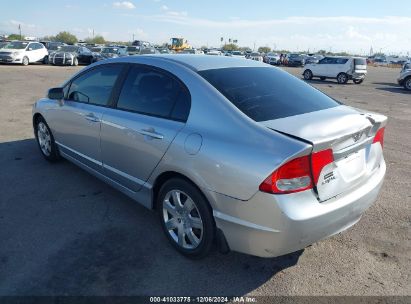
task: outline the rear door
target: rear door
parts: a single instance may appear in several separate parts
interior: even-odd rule
[[[59,148],[62,152],[96,170],[101,170],[102,163],[100,145],[100,135],[101,121],[103,114],[107,109],[110,104],[112,91],[121,72],[124,67],[122,64],[105,64],[89,70],[75,78],[66,88],[66,96],[64,101],[55,101],[60,104],[51,110],[49,122]]]
[[[101,144],[104,173],[132,191],[139,191],[141,187],[147,180],[167,150],[169,146],[179,131],[185,124],[190,108],[190,96],[185,86],[170,73],[146,66],[130,65],[129,71],[122,88],[118,95],[117,108],[107,110],[104,114],[101,129]]]

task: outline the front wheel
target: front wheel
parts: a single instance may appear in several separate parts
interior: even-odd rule
[[[78,58],[76,57],[74,58],[73,59],[73,66],[78,66],[79,62],[78,63]]]
[[[179,252],[187,257],[196,259],[205,257],[211,251],[215,233],[215,226],[211,208],[202,193],[191,183],[183,179],[177,178],[173,178],[166,182],[160,189],[157,202],[157,207],[162,227],[168,239],[171,243]]]
[[[337,78],[337,82],[340,84],[346,84],[348,81],[348,75],[345,73],[341,73],[339,74],[338,74]]]
[[[411,76],[407,78],[406,78],[404,82],[404,88],[409,91],[411,91]]]
[[[60,155],[53,137],[52,133],[45,120],[41,116],[35,120],[34,130],[37,143],[44,158],[50,162],[54,162],[60,159]]]
[[[360,84],[365,80],[363,79],[355,79],[353,80],[354,84]]]
[[[25,57],[23,57],[22,61],[22,65],[25,66],[29,65],[29,59],[26,55]]]
[[[42,61],[43,64],[48,64],[49,62],[49,57],[47,56],[45,56]]]
[[[303,74],[305,80],[311,80],[313,77],[312,71],[310,70],[305,70]]]

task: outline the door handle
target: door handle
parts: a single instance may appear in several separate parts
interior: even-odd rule
[[[94,113],[90,113],[86,115],[85,114],[85,119],[92,122],[100,122],[100,119],[93,114]]]
[[[157,139],[162,139],[165,137],[162,134],[155,132],[156,131],[152,128],[150,128],[146,130],[144,129],[138,131],[138,132],[143,135],[146,136]]]

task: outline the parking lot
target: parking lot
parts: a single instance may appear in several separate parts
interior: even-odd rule
[[[348,231],[314,244],[302,251],[273,259],[264,259],[236,253],[220,254],[216,250],[204,260],[193,261],[180,256],[170,245],[163,234],[156,215],[67,161],[51,165],[43,159],[34,140],[31,118],[31,106],[39,98],[45,95],[47,89],[59,84],[82,67],[57,67],[45,65],[16,66],[0,65],[0,287],[0,295],[213,295],[411,295],[411,94],[395,84],[400,69],[368,67],[369,75],[363,84],[338,85],[335,81],[311,81],[312,85],[348,105],[381,113],[389,117],[384,148],[387,165],[386,179],[379,199],[365,214],[361,221]],[[291,73],[301,77],[302,68],[285,68]]]

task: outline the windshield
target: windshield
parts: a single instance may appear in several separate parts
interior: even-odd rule
[[[103,49],[99,48],[94,47],[94,48],[89,49],[93,52],[101,52],[101,50]]]
[[[309,85],[286,72],[275,68],[267,67],[241,67],[237,68],[229,68],[208,70],[200,71],[199,74],[218,90],[241,111],[249,117],[257,122],[270,120],[312,112],[334,107],[340,105],[336,101]]]
[[[236,55],[241,55],[243,54],[239,51],[235,51],[231,54]]]
[[[0,48],[4,48],[8,43],[9,42],[0,42]]]
[[[51,50],[58,50],[61,46],[61,44],[59,43],[50,43],[48,49]]]
[[[294,58],[292,59],[299,58],[302,56],[298,54],[291,54],[290,53],[289,58]]]
[[[10,42],[9,44],[4,47],[7,49],[25,49],[27,47],[28,43],[29,42],[25,42],[15,41],[14,42]]]
[[[127,51],[133,51],[131,52],[137,51],[137,47],[136,47],[132,46],[134,47],[127,47]]]
[[[107,54],[114,53],[112,54],[118,53],[118,49],[116,48],[104,48],[102,51],[103,54]]]
[[[59,51],[66,52],[75,52],[79,49],[78,48],[77,46],[62,46],[59,50]]]

